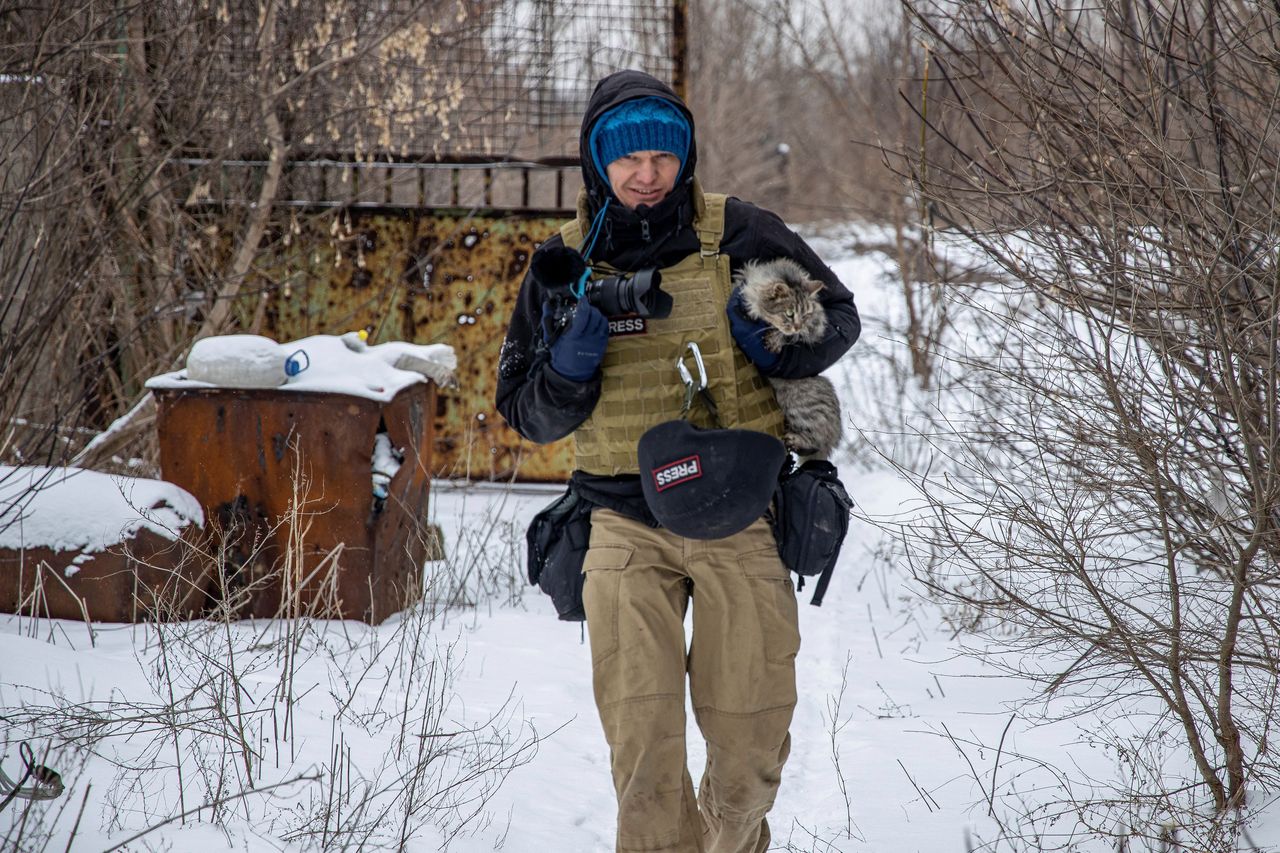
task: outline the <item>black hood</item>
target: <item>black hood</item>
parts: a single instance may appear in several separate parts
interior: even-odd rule
[[[689,122],[690,139],[688,152],[675,188],[668,196],[652,208],[643,206],[634,211],[627,210],[615,198],[609,206],[605,227],[594,255],[596,259],[609,260],[621,252],[631,255],[636,249],[644,252],[644,244],[661,240],[679,228],[692,224],[691,190],[696,164],[696,136],[693,116],[683,102],[667,84],[642,71],[628,70],[611,74],[598,82],[588,103],[580,130],[580,154],[582,175],[588,195],[590,212],[594,215],[613,194],[606,177],[598,172],[589,145],[590,131],[603,114],[626,101],[651,97],[660,98],[676,106]],[[642,221],[648,223],[650,238],[642,238]]]

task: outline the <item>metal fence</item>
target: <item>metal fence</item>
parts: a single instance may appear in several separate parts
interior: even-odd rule
[[[297,3],[278,24],[274,71],[279,80],[296,79],[282,119],[293,155],[280,202],[297,204],[559,210],[573,205],[579,121],[596,80],[615,70],[642,69],[684,91],[688,0],[383,0],[355,5],[336,20],[324,4]],[[207,188],[209,202],[244,200],[264,164],[258,152],[191,151],[185,165],[202,165],[217,157],[223,179]],[[260,22],[248,17],[249,3],[217,33],[226,48],[219,60],[225,74],[243,78],[262,57]],[[342,64],[341,74],[306,73],[329,63]],[[229,103],[220,121],[236,122],[239,106]],[[342,62],[342,51],[359,52],[356,60]]]
[[[634,2],[630,0],[530,0],[534,17],[535,47],[530,56],[538,84],[529,105],[528,121],[533,128],[546,129],[575,128],[596,80],[615,70],[639,68],[665,80],[682,93],[685,86],[686,24],[687,2]],[[571,154],[575,151],[541,152]]]

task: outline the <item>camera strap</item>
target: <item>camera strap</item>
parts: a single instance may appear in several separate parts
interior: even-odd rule
[[[606,198],[605,202],[594,218],[592,223],[579,248],[580,253],[587,263],[587,267],[576,283],[571,284],[570,289],[575,298],[581,300],[585,295],[586,284],[593,271],[589,261],[599,235],[605,215],[612,198]]]

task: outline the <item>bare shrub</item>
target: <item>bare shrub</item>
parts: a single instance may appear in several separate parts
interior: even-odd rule
[[[137,670],[151,687],[150,696],[131,693],[79,701],[57,688],[19,687],[22,702],[0,709],[9,738],[20,736],[44,744],[61,762],[94,772],[69,774],[68,796],[61,802],[29,807],[3,836],[18,851],[38,851],[66,840],[74,814],[66,803],[90,796],[84,779],[110,777],[97,796],[103,817],[101,832],[124,838],[117,847],[189,819],[207,822],[231,832],[251,831],[311,850],[392,850],[429,831],[447,847],[452,838],[488,826],[487,804],[508,773],[533,757],[542,735],[526,727],[513,696],[475,721],[460,720],[455,684],[462,657],[459,643],[441,638],[439,610],[426,605],[409,608],[378,627],[315,617],[326,610],[323,577],[288,582],[306,549],[305,524],[296,517],[280,522],[299,532],[283,559],[247,585],[225,582],[215,590],[206,619],[184,620],[158,610],[133,632]],[[268,587],[282,589],[279,618],[241,620],[244,597]],[[234,549],[214,543],[192,546],[191,559],[206,562]],[[325,560],[316,572],[332,571],[336,561]],[[236,569],[223,565],[218,574],[227,579]],[[262,562],[250,549],[247,564]]]
[[[938,75],[930,89],[969,124],[964,136],[920,117],[929,130],[963,157],[897,161],[946,225],[976,245],[1006,281],[969,296],[966,351],[950,353],[953,374],[963,375],[968,409],[936,439],[954,465],[916,477],[933,510],[933,524],[911,536],[921,577],[964,625],[996,643],[990,660],[1042,685],[1048,715],[1098,714],[1110,755],[1134,768],[1128,779],[1029,814],[1016,833],[1025,845],[1049,843],[1037,833],[1066,815],[1097,836],[1148,839],[1155,850],[1167,824],[1194,849],[1231,849],[1248,814],[1250,788],[1274,788],[1280,771],[1267,745],[1276,717],[1275,589],[1280,569],[1280,412],[1276,192],[1280,151],[1272,63],[1280,24],[1275,9],[1246,3],[1116,3],[1095,9],[1047,0],[1018,4],[978,4],[907,0]],[[1144,748],[1176,742],[1181,762],[1136,761]],[[1138,733],[1117,721],[1143,714]]]
[[[445,503],[449,517],[438,499],[432,505],[431,525],[437,530],[447,524],[454,534],[445,542],[441,559],[427,563],[426,606],[439,612],[441,619],[450,619],[450,610],[471,612],[473,619],[486,607],[519,605],[528,585],[523,573],[525,562],[525,520],[513,518],[510,512],[511,502],[517,488],[511,484],[448,484],[441,482],[436,485],[436,495],[450,494],[451,499]],[[424,526],[422,535],[431,535],[432,526]]]

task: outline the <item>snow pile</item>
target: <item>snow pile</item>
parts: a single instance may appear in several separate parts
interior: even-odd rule
[[[231,335],[202,339],[193,346],[185,369],[151,378],[146,387],[155,390],[185,390],[197,388],[278,388],[291,391],[343,394],[387,402],[406,387],[428,380],[445,387],[453,384],[457,361],[453,348],[444,344],[421,345],[398,341],[369,346],[357,332],[340,336],[316,335],[285,343],[254,335]]]
[[[188,525],[204,526],[203,511],[193,495],[165,481],[113,476],[76,468],[14,467],[0,466],[0,548],[18,550],[42,547],[55,551],[101,552],[123,542],[144,529],[174,541]]]

